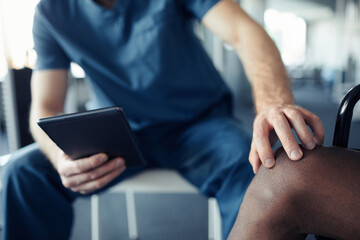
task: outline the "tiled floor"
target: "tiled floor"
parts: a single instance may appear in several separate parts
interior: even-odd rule
[[[207,239],[207,199],[199,195],[191,194],[135,194],[135,201],[137,214],[139,238],[146,240],[159,240],[163,239],[172,240],[197,239],[195,240]],[[100,218],[101,226],[100,235],[102,240],[121,239],[128,239],[125,198],[123,194],[115,193],[101,195],[100,200]],[[75,220],[74,229],[72,237],[73,240],[82,239],[90,239],[90,199],[79,199],[75,204]]]

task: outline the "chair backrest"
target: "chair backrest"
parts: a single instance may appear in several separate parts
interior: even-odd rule
[[[360,85],[357,86],[349,90],[343,99],[340,105],[338,110],[337,117],[334,134],[333,141],[333,146],[343,147],[347,148],[348,144],[350,129],[353,113],[354,108],[356,104],[360,98]],[[316,236],[316,240],[332,240],[332,239],[320,236]]]
[[[351,123],[353,114],[353,110],[357,102],[359,101],[360,97],[360,85],[357,85],[357,86],[349,90],[348,92],[343,99],[339,107],[333,140],[333,145],[335,146],[346,147],[348,146],[348,142],[350,130]]]

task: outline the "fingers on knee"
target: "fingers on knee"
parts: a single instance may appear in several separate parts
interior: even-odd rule
[[[318,171],[324,163],[324,154],[328,149],[319,146],[312,150],[304,150],[304,156],[302,160],[298,161],[294,161],[290,160],[283,149],[278,149],[275,153],[276,161],[275,165],[271,170],[261,166],[250,187],[249,188],[249,192],[253,187],[253,192],[260,196],[268,201],[279,200],[293,201],[300,196],[306,193],[314,184],[315,179],[318,174]]]
[[[276,202],[284,204],[292,204],[300,196],[304,193],[308,184],[311,184],[309,176],[310,172],[307,171],[307,159],[303,162],[290,160],[283,149],[281,149],[276,152],[276,164],[272,169],[268,169],[262,166],[260,168],[248,190],[252,196],[264,202]]]
[[[304,155],[302,159],[298,161],[294,161],[289,158],[283,148],[281,148],[275,151],[275,157],[276,165],[271,169],[267,169],[262,167],[261,174],[265,177],[270,177],[279,184],[285,184],[291,186],[290,184],[292,183],[299,187],[304,185],[312,183],[309,181],[316,172],[324,163],[324,158],[323,156],[326,149],[322,147],[318,146],[313,150],[309,150],[303,149]]]

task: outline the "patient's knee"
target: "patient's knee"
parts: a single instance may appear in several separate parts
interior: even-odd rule
[[[262,196],[266,198],[293,197],[295,196],[298,191],[301,191],[302,187],[306,184],[307,180],[307,172],[303,165],[304,163],[309,161],[308,156],[304,156],[303,160],[297,161],[293,161],[288,158],[284,150],[282,148],[276,151],[275,156],[276,162],[273,168],[269,169],[261,166],[251,186],[254,190],[262,192]]]
[[[249,186],[240,209],[237,222],[233,230],[233,235],[241,234],[246,239],[250,239],[255,235],[260,237],[264,237],[271,232],[276,232],[280,234],[286,234],[296,232],[297,227],[301,220],[296,214],[301,211],[301,202],[299,200],[304,192],[307,182],[307,175],[299,161],[295,163],[288,158],[283,150],[279,150],[276,154],[276,164],[272,169],[268,169],[262,166]],[[304,163],[306,160],[307,154],[305,154]]]
[[[328,163],[326,163],[326,149],[319,146],[315,149],[310,151],[304,150],[304,156],[302,160],[298,161],[293,161],[288,158],[284,150],[280,149],[275,153],[276,159],[276,164],[271,170],[261,166],[249,187],[244,200],[244,206],[248,201],[259,206],[263,211],[262,216],[268,212],[273,217],[280,216],[285,213],[289,214],[293,212],[301,211],[302,205],[302,197],[310,191],[313,191],[316,186],[314,183],[314,178],[318,176],[319,169]]]
[[[260,168],[258,173],[255,178],[257,183],[256,186],[260,187],[259,184],[264,185],[272,189],[278,193],[284,192],[288,194],[306,190],[314,185],[312,180],[321,178],[322,176],[326,177],[326,174],[333,169],[337,168],[331,165],[335,165],[341,163],[339,157],[335,156],[339,153],[344,154],[338,148],[317,146],[314,150],[309,150],[303,149],[304,155],[302,159],[297,161],[290,160],[282,148],[278,149],[275,154],[276,163],[272,169],[268,169],[262,166]]]
[[[254,232],[263,236],[269,232],[297,234],[303,232],[312,232],[319,231],[323,233],[327,232],[321,227],[326,225],[317,225],[314,229],[314,224],[325,221],[327,219],[314,218],[313,213],[319,211],[328,213],[329,219],[338,218],[340,215],[336,213],[336,203],[341,200],[347,202],[349,206],[354,206],[354,196],[358,196],[357,192],[359,188],[353,187],[351,192],[343,187],[348,186],[354,183],[358,183],[358,172],[353,169],[360,169],[360,152],[338,147],[325,147],[317,146],[313,151],[303,149],[304,155],[303,159],[299,161],[294,161],[290,160],[282,149],[276,152],[276,164],[272,169],[268,169],[262,166],[249,186],[240,209],[238,219],[238,223],[234,229],[234,232],[244,234],[250,233],[250,237]],[[335,198],[333,195],[334,192],[343,193],[345,197]],[[331,226],[332,222],[328,222],[327,226]],[[332,203],[326,204],[332,199]]]

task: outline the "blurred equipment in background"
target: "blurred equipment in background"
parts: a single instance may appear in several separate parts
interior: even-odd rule
[[[1,97],[1,102],[3,106],[3,115],[1,118],[5,124],[5,132],[1,132],[1,139],[7,140],[7,149],[0,148],[2,154],[12,152],[21,147],[30,144],[33,140],[29,132],[28,119],[31,96],[30,95],[30,80],[32,71],[31,69],[34,65],[36,57],[33,49],[32,32],[32,22],[35,6],[39,0],[29,0],[25,1],[21,0],[2,0],[0,3],[0,34],[0,63]]]

